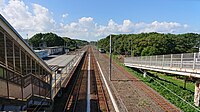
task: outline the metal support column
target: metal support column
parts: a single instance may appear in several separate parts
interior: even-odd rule
[[[162,67],[164,67],[164,54],[163,56],[162,63]]]
[[[147,74],[147,72],[148,71],[144,70],[143,77],[145,78]]]
[[[56,88],[57,90],[56,85],[57,87],[56,82],[57,82],[56,79],[57,72],[56,70],[54,78],[55,88],[55,94],[56,92]]]
[[[157,60],[157,56],[156,54],[156,59],[155,66],[159,65],[158,64]]]
[[[6,69],[8,69],[7,55],[7,51],[6,40],[6,36],[4,32],[4,41],[5,55],[5,61]],[[7,89],[8,97],[9,99],[9,86],[8,82],[7,71],[5,75],[6,75]]]
[[[186,76],[184,80],[184,89],[186,89],[186,85],[188,77]]]
[[[181,54],[181,64],[180,68],[184,67],[183,66],[183,54]]]
[[[194,104],[195,106],[199,106],[199,102],[200,98],[199,95],[200,97],[200,79],[198,79],[195,84],[195,88],[194,99]]]
[[[28,72],[28,68],[27,59],[28,54],[27,56],[26,52],[24,52],[25,54],[25,65],[26,71],[25,69],[26,72],[26,76]]]
[[[194,53],[193,66],[193,71],[195,69],[196,61],[196,53]]]
[[[7,56],[7,52],[6,39],[6,35],[4,33],[4,42],[5,54],[5,63],[7,69],[8,67]]]
[[[53,95],[52,92],[53,94],[52,82],[52,75],[54,74],[50,75],[50,98],[53,99]]]
[[[13,66],[15,72],[16,70],[16,68],[15,65],[16,67],[15,62],[15,51],[14,42],[12,42],[13,50]]]
[[[170,67],[171,68],[172,68],[173,58],[173,54],[171,54]]]
[[[22,93],[22,101],[24,98],[24,90],[23,92],[24,84],[24,78],[21,76],[20,75],[21,79],[21,87],[22,91],[21,89]],[[20,64],[19,62],[20,66],[20,71],[22,75],[22,68],[21,55],[21,48],[19,48],[19,56]]]

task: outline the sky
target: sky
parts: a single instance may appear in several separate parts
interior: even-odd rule
[[[55,33],[60,36],[64,36],[69,37],[75,39],[81,39],[89,41],[93,41],[98,40],[107,36],[111,34],[136,34],[146,32],[172,33],[176,34],[193,32],[194,33],[200,33],[200,0],[0,0],[0,12],[7,20],[19,33],[23,38],[28,38],[32,37],[35,33],[44,33],[51,32]]]

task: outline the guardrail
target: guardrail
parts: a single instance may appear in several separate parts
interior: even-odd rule
[[[172,70],[184,72],[196,73],[200,75],[200,53],[185,53],[183,54],[176,54],[162,55],[150,56],[132,57],[126,57],[124,60],[124,64],[127,65],[131,66],[136,66],[152,68],[164,69],[168,70]]]

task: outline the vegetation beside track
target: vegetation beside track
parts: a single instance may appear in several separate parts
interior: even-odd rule
[[[176,106],[182,110],[182,111],[187,112],[194,112],[199,111],[193,107],[191,107],[195,105],[193,105],[194,93],[194,84],[192,83],[188,83],[187,85],[187,89],[185,89],[181,86],[183,86],[183,81],[179,79],[179,80],[174,79],[172,76],[168,76],[164,75],[161,73],[153,72],[149,72],[151,73],[151,77],[149,76],[145,78],[144,78],[142,73],[139,71],[138,70],[127,67],[125,67],[122,63],[118,61],[118,59],[116,55],[114,55],[113,58],[116,63],[121,66],[127,71],[134,76],[138,78],[146,84],[152,88],[169,101]],[[191,104],[189,104],[185,102],[186,101],[190,103]],[[185,101],[183,101],[182,99],[186,100]],[[199,106],[198,109],[200,109]],[[169,89],[166,89],[167,88]],[[179,96],[176,96],[177,95]]]
[[[113,54],[127,55],[138,56],[145,56],[158,55],[171,54],[190,53],[197,52],[199,51],[198,47],[200,43],[200,34],[191,33],[181,34],[166,34],[154,32],[149,32],[151,33],[130,34],[122,34],[112,35],[113,47]],[[108,36],[104,38],[99,40],[97,44],[99,48],[102,48],[106,50],[107,51],[109,51],[109,46],[110,36]]]
[[[174,76],[176,75],[170,75],[172,74],[169,75],[162,73],[151,71],[148,72],[158,77],[167,81],[169,81],[175,85],[180,86],[180,88],[182,88],[189,90],[189,91],[194,92],[195,88],[195,83],[190,81],[187,81],[186,86],[185,88],[184,87],[184,78],[187,78],[184,76],[176,76],[178,75]]]

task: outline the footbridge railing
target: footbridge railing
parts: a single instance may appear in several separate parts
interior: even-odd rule
[[[150,56],[132,57],[126,57],[124,60],[125,67],[126,66],[138,68],[150,70],[160,71],[161,72],[172,73],[176,74],[189,76],[196,77],[200,78],[200,53],[186,53],[182,54],[176,54],[162,55]]]

